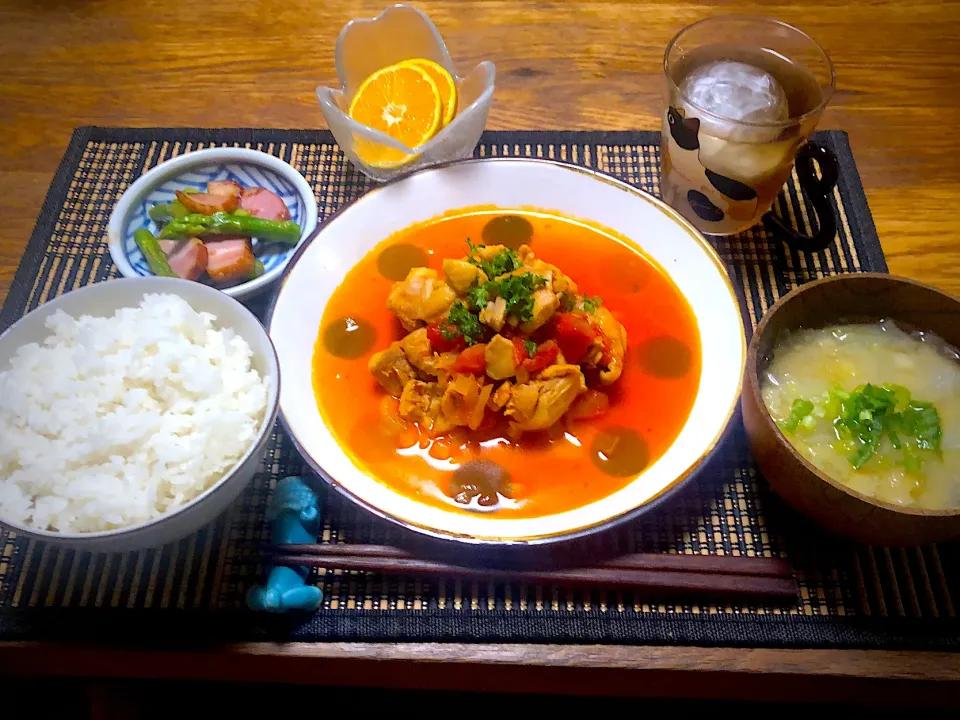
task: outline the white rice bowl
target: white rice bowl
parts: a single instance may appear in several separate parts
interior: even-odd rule
[[[7,369],[0,370],[0,516],[28,528],[67,533],[101,532],[145,523],[185,505],[223,478],[258,440],[270,403],[270,381],[251,366],[253,351],[247,341],[228,328],[217,329],[213,314],[195,311],[185,299],[173,294],[145,294],[139,306],[118,309],[111,317],[71,316],[59,309],[44,322],[51,334],[42,344],[28,343],[18,348]]]

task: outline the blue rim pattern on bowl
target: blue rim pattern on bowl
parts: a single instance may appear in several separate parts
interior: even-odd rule
[[[277,194],[287,206],[292,220],[302,226],[306,214],[303,199],[293,184],[270,169],[249,163],[212,163],[206,166],[192,169],[151,189],[133,210],[123,232],[122,243],[123,250],[130,264],[138,275],[149,276],[153,274],[134,240],[134,231],[145,227],[155,234],[160,230],[149,217],[148,212],[153,205],[168,203],[176,199],[175,191],[190,187],[204,192],[208,181],[232,180],[245,187],[263,187]],[[255,253],[268,273],[281,267],[292,255],[296,248],[262,243],[254,240],[252,244]]]

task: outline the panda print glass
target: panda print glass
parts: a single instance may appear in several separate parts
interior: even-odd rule
[[[720,235],[736,234],[758,223],[771,206],[792,171],[798,151],[806,145],[833,90],[834,74],[829,58],[815,42],[801,31],[773,20],[743,16],[714,17],[684,28],[668,45],[664,60],[667,89],[661,140],[661,187],[664,198],[704,233]]]

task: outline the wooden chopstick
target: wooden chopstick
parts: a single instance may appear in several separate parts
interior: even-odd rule
[[[388,574],[449,575],[467,579],[496,577],[502,580],[537,584],[541,583],[602,588],[637,589],[687,595],[700,593],[733,596],[796,597],[798,587],[789,563],[776,558],[655,554],[633,554],[603,562],[595,567],[549,570],[512,570],[469,567],[418,559],[400,548],[388,546],[337,544],[281,545],[272,547],[274,563],[285,565],[298,565],[333,569],[376,572]]]
[[[633,569],[638,570],[673,570],[683,572],[698,572],[720,574],[778,577],[793,577],[793,568],[788,562],[780,558],[764,558],[737,556],[668,554],[664,553],[638,553],[624,555],[599,563],[598,567]],[[408,559],[417,559],[415,555],[395,546],[338,543],[334,544],[299,544],[273,545],[269,548],[274,555],[305,555],[321,558],[337,558],[342,556]]]

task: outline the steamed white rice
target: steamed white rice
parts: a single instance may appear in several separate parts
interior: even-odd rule
[[[121,308],[110,318],[82,316],[78,320],[59,310],[45,322],[52,334],[43,343],[20,347],[9,368],[0,373],[0,517],[35,528],[68,532],[102,531],[142,523],[183,505],[217,482],[254,443],[264,420],[268,394],[267,382],[251,366],[251,346],[230,329],[216,329],[214,315],[194,311],[186,301],[175,295],[145,295],[138,308]]]

